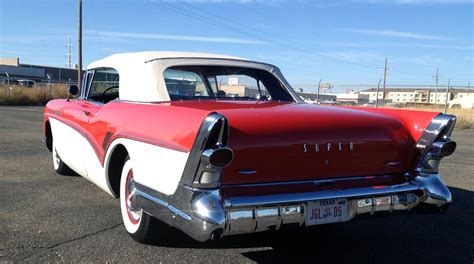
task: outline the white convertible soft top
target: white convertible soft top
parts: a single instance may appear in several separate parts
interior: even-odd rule
[[[278,68],[272,65],[253,61],[237,57],[222,55],[202,53],[184,52],[156,51],[145,52],[125,53],[115,54],[90,64],[87,69],[89,70],[101,68],[114,68],[119,74],[119,98],[123,100],[143,102],[152,102],[171,101],[163,77],[163,72],[168,68],[174,66],[230,66],[251,68],[265,70],[273,73],[286,87],[294,97],[294,93]]]

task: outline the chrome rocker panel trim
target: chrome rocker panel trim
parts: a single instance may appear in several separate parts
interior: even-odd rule
[[[195,188],[188,185],[181,184],[175,194],[168,197],[135,182],[136,194],[134,207],[140,208],[147,213],[166,223],[179,229],[191,237],[199,241],[206,241],[228,235],[250,233],[268,230],[277,230],[283,225],[291,223],[304,225],[306,217],[306,202],[327,199],[344,198],[348,199],[349,220],[360,214],[368,213],[373,214],[380,211],[407,211],[420,204],[427,204],[437,209],[449,205],[452,201],[451,193],[437,174],[420,173],[415,176],[408,177],[405,183],[377,188],[358,188],[339,190],[286,194],[240,197],[231,197],[224,200],[220,189],[208,190]]]

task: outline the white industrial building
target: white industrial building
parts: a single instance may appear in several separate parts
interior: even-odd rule
[[[359,105],[364,104],[368,104],[369,102],[369,95],[365,94],[355,93],[337,93],[336,95],[337,99],[336,99],[338,103],[353,104]]]
[[[473,90],[465,89],[457,89],[459,88],[450,89],[448,93],[446,93],[446,88],[435,89],[431,88],[420,89],[406,88],[386,88],[385,97],[385,102],[398,103],[409,103],[432,104],[437,104],[442,105],[446,104],[446,100],[449,104],[453,100],[460,99],[464,97],[471,98],[471,96],[474,92]],[[377,98],[377,89],[375,88],[365,90],[358,92],[361,94],[368,95],[371,103],[376,102]],[[384,94],[380,88],[378,96],[379,103],[384,98]],[[448,96],[448,100],[447,100],[446,96]]]

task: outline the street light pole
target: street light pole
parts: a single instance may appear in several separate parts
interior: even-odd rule
[[[378,85],[377,85],[376,100],[376,108],[378,108],[379,100],[378,101],[379,97],[379,94],[380,84],[382,80],[383,79],[379,79]]]
[[[449,96],[450,83],[450,79],[449,78],[447,87],[446,92],[446,98],[445,105],[444,114],[446,114],[447,113]]]
[[[436,75],[432,77],[436,78],[435,79],[435,90],[434,103],[437,108],[437,92],[438,88],[439,74],[439,68],[437,67],[436,71]]]
[[[81,88],[82,80],[82,0],[78,0],[78,87]]]
[[[388,68],[387,67],[388,61],[387,57],[385,60],[384,72],[383,85],[383,94],[382,99],[383,97],[382,105],[385,105],[386,87],[386,83],[387,73]]]
[[[322,79],[320,79],[318,83],[318,87],[317,94],[316,104],[319,104],[320,94],[320,86]]]

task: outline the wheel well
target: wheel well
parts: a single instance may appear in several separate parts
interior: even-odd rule
[[[52,152],[52,144],[53,138],[51,128],[50,122],[48,120],[45,124],[45,142],[46,146],[50,152],[51,150]]]
[[[128,152],[124,146],[120,144],[115,147],[111,155],[110,160],[108,166],[108,178],[112,193],[118,198],[120,195],[120,179],[122,171],[123,166],[127,157],[129,156]]]

